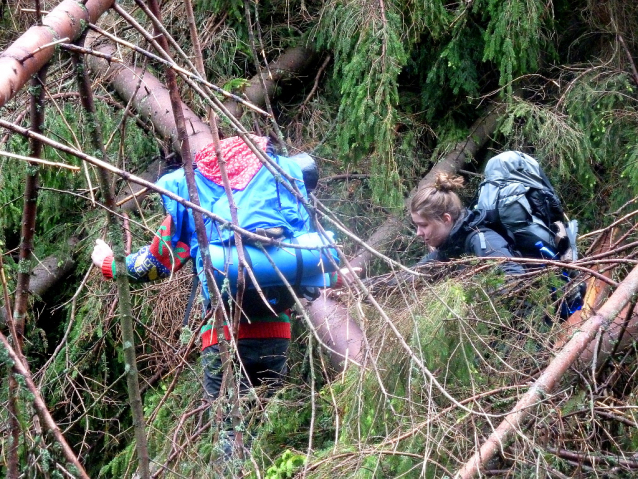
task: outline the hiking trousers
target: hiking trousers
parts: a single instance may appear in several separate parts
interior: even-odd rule
[[[250,387],[267,386],[267,395],[271,395],[282,386],[283,377],[287,374],[286,360],[290,339],[270,338],[268,339],[241,339],[237,340],[238,354],[242,364],[240,387],[240,394],[245,394]],[[204,380],[205,398],[211,401],[216,399],[219,395],[223,378],[222,363],[218,343],[204,349],[202,353],[202,362],[204,369]]]

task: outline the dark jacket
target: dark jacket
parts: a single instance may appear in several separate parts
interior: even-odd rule
[[[446,261],[459,258],[464,255],[472,255],[478,257],[513,257],[517,256],[512,250],[507,240],[497,232],[482,225],[484,218],[480,211],[466,209],[455,223],[448,238],[441,246],[424,256],[416,265],[419,266],[431,261]],[[522,274],[526,271],[521,264],[513,262],[505,262],[498,266],[506,275]]]

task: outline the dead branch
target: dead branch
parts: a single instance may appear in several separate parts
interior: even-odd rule
[[[36,210],[38,194],[38,169],[36,165],[30,162],[32,168],[28,169],[25,183],[24,204],[22,218],[21,238],[19,260],[23,264],[28,264],[31,259],[36,223]],[[16,348],[18,352],[22,352],[24,330],[28,301],[28,293],[30,277],[30,272],[21,270],[18,274],[16,282],[15,305],[13,315],[17,336],[15,340],[17,341]],[[31,129],[38,133],[42,133],[42,128],[44,121],[44,95],[47,67],[45,65],[32,80],[32,86],[35,93],[31,95],[30,109]],[[32,139],[30,147],[30,156],[37,159],[41,158],[43,146],[39,140]]]
[[[265,94],[271,99],[275,92],[278,82],[289,80],[292,78],[304,75],[308,68],[314,63],[315,53],[311,50],[304,47],[296,47],[286,52],[275,61],[270,64],[270,69],[271,75],[267,78],[263,78],[265,85],[265,93],[259,74],[253,77],[244,91],[244,94],[251,103],[261,107],[265,107]],[[226,100],[224,103],[230,114],[236,118],[241,118],[243,111],[241,104],[233,100]]]
[[[15,371],[23,377],[29,390],[33,396],[33,403],[37,413],[45,427],[53,436],[59,444],[66,459],[75,466],[80,477],[85,479],[89,479],[82,465],[66,441],[59,428],[51,416],[43,399],[38,389],[34,383],[28,370],[17,353],[12,347],[6,337],[0,331],[0,341],[13,362],[13,367]]]

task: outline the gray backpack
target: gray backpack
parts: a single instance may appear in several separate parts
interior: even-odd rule
[[[578,226],[577,220],[573,220],[566,224],[562,221],[564,215],[560,200],[538,162],[528,155],[515,151],[506,151],[489,160],[485,169],[485,179],[480,185],[475,207],[485,215],[484,225],[500,233],[510,241],[513,248],[524,257],[553,259],[576,260],[577,256],[575,244]]]

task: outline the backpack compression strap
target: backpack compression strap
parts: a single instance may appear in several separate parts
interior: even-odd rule
[[[195,269],[195,266],[193,266],[194,272],[194,276],[192,286],[187,305],[185,311],[182,323],[184,327],[188,325],[190,315],[192,308],[197,292],[198,287],[200,282],[199,277]]]

